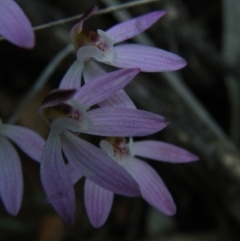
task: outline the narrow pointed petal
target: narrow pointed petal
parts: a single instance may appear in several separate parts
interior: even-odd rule
[[[3,124],[0,129],[0,134],[1,134],[7,137],[12,141],[24,152],[28,155],[34,160],[40,162],[40,160],[45,142],[43,138],[39,135],[33,131],[27,128],[19,126],[4,124]]]
[[[102,75],[106,74],[106,71],[99,66],[95,61],[90,59],[89,61],[85,62],[84,67],[83,75],[84,79],[85,84],[86,83],[93,79],[94,79]]]
[[[15,1],[11,0],[0,0],[0,34],[12,43],[20,47],[26,48],[30,48],[34,47],[35,41],[35,37],[31,24],[26,16],[22,10]]]
[[[78,91],[74,97],[76,99],[86,106],[89,107],[95,104],[97,104],[106,99],[110,97],[123,88],[138,74],[140,70],[138,69],[122,69],[107,73],[99,77],[92,80],[86,84]]]
[[[172,71],[180,69],[186,66],[187,62],[182,58],[174,54],[157,48],[135,44],[125,44],[114,47],[116,53],[116,57],[111,65],[121,68],[140,68],[144,72],[157,72]]]
[[[70,67],[67,72],[64,76],[60,83],[59,88],[60,89],[79,89],[81,85],[81,79],[83,71],[83,66],[85,65],[81,62],[77,60],[70,66]]]
[[[60,136],[54,134],[50,132],[49,136],[46,143],[41,161],[41,169],[40,171],[42,184],[45,191],[47,197],[47,201],[51,203],[57,212],[64,220],[68,225],[72,225],[74,220],[75,204],[75,196],[72,182],[69,171],[66,166],[63,159],[61,151],[61,143]]]
[[[23,181],[21,165],[19,157],[15,149],[7,139],[1,135],[0,136],[0,192],[0,196],[3,202],[6,209],[10,214],[15,215],[18,213],[21,205],[23,192]]]
[[[129,39],[143,32],[147,29],[151,27],[156,21],[167,13],[166,11],[155,11],[150,13],[149,13],[129,20],[114,26],[105,32],[114,40],[115,44],[116,43]]]
[[[109,215],[112,206],[114,194],[111,192],[101,187],[93,182],[87,178],[85,182],[84,191],[84,198],[86,210],[91,223],[95,228],[98,228],[102,226],[106,221]]]
[[[168,215],[174,215],[176,212],[176,207],[171,195],[168,190],[164,183],[160,177],[157,173],[151,166],[144,162],[135,158],[132,158],[129,162],[126,168],[129,172],[132,175],[139,185],[142,197],[150,204],[157,209]]]
[[[110,158],[98,148],[89,143],[70,132],[65,131],[62,144],[64,153],[67,158],[69,162],[74,168],[78,169],[88,178],[97,184],[108,190],[122,195],[131,196],[139,196],[139,191],[138,186],[131,176],[127,173],[125,169]]]
[[[141,110],[137,110],[115,107],[117,108],[107,107],[100,108],[88,111],[88,115],[90,120],[92,124],[89,128],[86,133],[95,135],[106,136],[143,136],[152,134],[157,132],[161,130],[167,126],[168,122],[165,118],[159,115],[149,112]]]
[[[135,105],[129,97],[124,90],[120,90],[112,96],[103,101],[97,104],[101,107],[108,106],[114,107],[115,106],[130,108],[133,109],[136,109]],[[91,80],[100,76],[106,73],[95,61],[91,60],[90,60],[86,63],[85,63],[83,75],[84,76],[84,80],[86,83]]]
[[[77,169],[72,166],[68,163],[67,166],[69,172],[71,177],[72,183],[75,184],[80,180],[83,176],[82,172],[79,171],[79,169]]]
[[[158,161],[162,161],[174,163],[182,163],[194,161],[197,161],[199,158],[195,155],[182,148],[166,143],[158,141],[137,141],[139,142],[134,142],[133,147],[133,153],[138,156],[147,158]]]
[[[119,107],[132,109],[136,109],[136,107],[132,100],[130,98],[124,90],[120,90],[112,96],[103,101],[97,104],[101,107]]]

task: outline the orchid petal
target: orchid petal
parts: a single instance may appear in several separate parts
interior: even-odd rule
[[[107,50],[107,53],[110,49],[110,53],[113,49],[114,41],[110,36],[106,34],[107,33],[103,31],[99,29],[98,28],[97,32],[100,37],[100,38],[102,41],[103,43],[104,41],[105,46],[106,46],[108,47],[104,50],[103,51],[105,54]],[[107,54],[109,54],[108,52]]]
[[[60,136],[53,134],[51,131],[46,143],[41,160],[41,172],[40,170],[42,184],[45,191],[47,197],[47,201],[51,203],[57,212],[65,221],[68,225],[72,225],[73,223],[75,208],[75,197],[73,185],[71,180],[69,171],[66,166],[63,159],[61,151],[61,143]]]
[[[100,62],[105,62],[103,63],[111,64],[115,58],[115,48],[112,47],[103,51],[98,48],[99,47],[93,46],[83,46],[77,50],[77,59],[82,62],[85,62],[92,58]]]
[[[139,191],[138,186],[131,176],[125,171],[125,169],[110,158],[98,148],[87,142],[69,131],[65,131],[63,137],[63,141],[62,145],[64,153],[67,158],[69,162],[74,168],[78,169],[88,178],[97,184],[108,190],[122,195],[131,196],[139,196]]]
[[[156,21],[167,13],[166,11],[155,11],[144,15],[131,19],[116,25],[106,31],[106,32],[115,42],[116,43],[129,39],[139,34],[152,26]]]
[[[151,166],[144,162],[135,158],[133,158],[127,163],[129,164],[125,167],[129,172],[135,179],[136,180],[140,187],[141,194],[144,199],[154,207],[161,211],[167,215],[174,215],[176,212],[176,207],[172,198],[172,197],[164,183],[160,177],[157,173]]]
[[[40,162],[40,160],[45,142],[43,138],[35,132],[29,129],[24,127],[6,124],[3,124],[0,128],[0,134],[1,134],[7,137],[12,141],[24,152],[28,155],[34,160]]]
[[[89,107],[102,101],[110,97],[123,88],[139,73],[139,69],[120,69],[100,76],[100,77],[94,79],[86,84],[78,91],[74,97],[76,99],[86,106]]]
[[[73,167],[68,163],[67,166],[69,172],[71,177],[72,183],[75,184],[83,177],[83,174],[79,171],[80,170]]]
[[[68,70],[66,74],[64,76],[60,83],[59,88],[62,89],[79,89],[81,85],[81,79],[83,71],[83,66],[85,65],[81,62],[77,60],[71,65],[71,66]]]
[[[105,100],[97,104],[101,107],[108,106],[114,107],[115,106],[130,108],[133,109],[136,109],[135,105],[129,97],[124,90],[120,90],[112,96]],[[83,75],[84,77],[84,81],[87,82],[102,75],[106,73],[95,61],[91,60],[90,60],[86,63],[85,63]]]
[[[103,59],[102,51],[100,50],[95,46],[84,46],[80,48],[77,51],[77,57],[78,61],[84,62],[90,60],[88,59],[92,58],[96,60],[101,62]]]
[[[94,79],[102,75],[106,74],[106,71],[101,68],[95,61],[90,59],[90,60],[84,63],[84,68],[83,72],[84,82],[86,83],[93,79]]]
[[[101,107],[119,107],[132,109],[136,109],[136,107],[133,102],[124,90],[120,90],[112,96],[103,101],[97,104]]]
[[[3,201],[4,205],[8,212],[16,216],[19,211],[21,205],[23,192],[23,181],[21,165],[19,157],[16,151],[9,141],[4,137],[0,135],[0,160],[1,164],[0,173],[0,196]]]
[[[59,117],[52,122],[50,127],[52,132],[55,134],[62,134],[66,129],[70,130],[74,132],[78,132],[87,131],[90,124],[87,120],[82,122],[72,119],[63,117]]]
[[[159,115],[149,112],[141,110],[137,110],[115,107],[117,108],[107,107],[100,108],[88,111],[88,116],[91,122],[90,126],[86,133],[95,135],[106,136],[143,136],[152,134],[157,132],[161,130],[167,126],[168,122],[165,118]]]
[[[125,44],[114,47],[116,52],[116,56],[114,60],[111,65],[121,68],[140,68],[144,72],[155,72],[172,71],[180,69],[186,66],[187,62],[182,58],[177,55],[160,49],[148,46],[145,46],[137,44]]]
[[[33,30],[31,24],[26,16],[22,10],[15,1],[11,0],[0,0],[0,34],[7,39],[7,40],[20,47],[29,48],[35,47],[34,46],[35,42],[35,38]]]
[[[147,158],[158,161],[162,161],[174,163],[183,163],[193,161],[197,161],[199,158],[193,154],[182,148],[166,143],[158,141],[137,141],[139,142],[134,142],[133,147],[133,153],[138,156]]]
[[[87,178],[85,182],[84,191],[84,197],[86,210],[91,223],[95,228],[97,228],[103,225],[106,221],[109,215],[112,206],[114,194],[111,192],[107,190],[96,184]]]
[[[99,144],[100,149],[110,157],[113,159],[114,159],[114,151],[113,146],[110,142],[105,140],[101,140]]]

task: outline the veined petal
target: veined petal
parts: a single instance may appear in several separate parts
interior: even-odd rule
[[[129,97],[124,90],[120,90],[112,96],[103,101],[97,104],[101,107],[108,106],[114,107],[115,106],[130,108],[133,109],[136,109],[135,105]],[[89,61],[85,63],[83,75],[84,77],[84,81],[87,82],[102,75],[106,73],[95,61],[91,60],[89,60]]]
[[[7,139],[0,134],[0,196],[3,201],[5,207],[7,211],[13,215],[17,215],[21,206],[23,190],[23,180],[20,159],[15,149]]]
[[[131,176],[126,172],[124,168],[119,165],[114,161],[110,158],[98,148],[87,142],[69,131],[65,131],[63,137],[63,141],[62,145],[64,153],[68,160],[70,164],[84,174],[88,178],[97,184],[109,190],[118,194],[129,196],[139,196],[139,191],[138,186]]]
[[[120,90],[112,96],[103,101],[97,104],[101,107],[119,107],[132,109],[136,109],[136,107],[132,100],[130,98],[124,90]]]
[[[69,171],[66,166],[63,159],[61,151],[61,143],[60,136],[53,134],[51,131],[46,143],[41,160],[41,169],[40,171],[42,184],[45,191],[47,197],[47,201],[51,203],[57,212],[64,220],[69,226],[73,224],[75,208],[75,197],[73,185],[71,180]]]
[[[4,124],[0,126],[0,134],[1,134],[7,137],[12,141],[24,152],[28,155],[34,160],[40,162],[40,160],[45,142],[43,138],[35,132],[29,129],[24,127],[6,124]]]
[[[158,161],[162,161],[174,163],[183,163],[193,161],[197,161],[199,158],[193,154],[182,148],[166,143],[158,141],[152,141],[148,140],[150,141],[142,141],[134,142],[133,147],[133,153],[138,156],[147,158]]]
[[[95,61],[90,59],[90,60],[84,63],[84,68],[83,72],[84,82],[86,83],[93,79],[94,79],[104,74],[106,74],[106,71],[101,68]]]
[[[83,68],[84,64],[80,61],[76,60],[71,66],[68,70],[66,74],[64,76],[60,83],[59,88],[62,89],[79,89],[81,85],[81,79],[83,71]]]
[[[67,166],[69,172],[71,177],[72,183],[75,184],[80,180],[83,176],[82,172],[78,171],[80,170],[73,167],[68,163]]]
[[[134,178],[137,182],[139,184],[142,197],[150,204],[154,207],[166,214],[169,215],[174,215],[176,212],[176,207],[172,198],[172,197],[164,183],[160,177],[157,173],[151,166],[144,162],[135,158],[133,158],[127,163],[129,164],[125,167]]]
[[[109,215],[112,206],[114,193],[111,192],[107,190],[96,184],[87,178],[86,179],[84,189],[84,198],[86,210],[91,223],[95,228],[97,228],[103,225],[106,221]]]
[[[123,88],[139,73],[139,69],[120,69],[103,75],[90,81],[86,84],[75,94],[74,98],[76,99],[84,105],[88,107],[93,106],[91,105],[97,104],[106,99],[110,97]]]
[[[104,107],[88,111],[88,115],[91,122],[91,126],[89,128],[86,133],[95,135],[106,136],[143,136],[152,134],[157,132],[161,130],[167,126],[168,122],[165,118],[161,116],[147,111],[130,109],[117,107],[114,108],[110,107]]]
[[[22,10],[15,1],[11,0],[0,0],[0,34],[4,36],[7,40],[18,46],[26,48],[30,48],[34,47],[35,41],[35,37],[31,24],[26,16]]]
[[[115,42],[116,43],[129,39],[139,34],[152,26],[156,21],[167,13],[166,11],[155,11],[144,15],[131,19],[116,25],[106,31],[106,32]]]
[[[116,54],[115,58],[111,65],[121,68],[140,68],[144,72],[157,72],[172,71],[180,69],[186,66],[187,62],[182,58],[172,53],[156,48],[148,46],[145,46],[137,44],[125,44],[114,47]]]

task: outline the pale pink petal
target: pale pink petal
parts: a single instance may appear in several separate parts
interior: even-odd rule
[[[176,212],[176,207],[171,195],[168,190],[164,183],[160,177],[157,173],[151,166],[144,162],[135,158],[132,158],[129,162],[126,168],[129,172],[135,179],[139,185],[142,197],[150,204],[157,209],[168,215],[174,215]]]
[[[7,137],[12,141],[24,152],[28,155],[34,160],[40,162],[40,160],[45,142],[43,138],[35,132],[27,128],[19,126],[4,124],[0,126],[0,134],[1,134]]]
[[[88,59],[92,58],[96,60],[101,62],[103,59],[102,51],[100,50],[95,46],[84,46],[80,48],[77,51],[77,57],[78,61],[84,62],[90,60]]]
[[[71,177],[72,183],[75,184],[83,177],[83,174],[79,171],[80,170],[73,167],[68,163],[67,166],[69,172]]]
[[[70,175],[69,171],[66,166],[63,159],[61,151],[61,143],[60,136],[54,134],[50,132],[49,136],[46,143],[41,160],[41,169],[40,171],[42,184],[45,191],[47,197],[47,201],[51,203],[57,212],[64,220],[68,225],[72,225],[74,220],[75,204],[75,195],[72,181]]]
[[[30,48],[34,47],[35,41],[35,37],[31,24],[26,16],[22,10],[15,1],[11,0],[0,0],[0,34],[9,41],[18,46],[26,48]]]
[[[129,39],[135,36],[149,28],[153,25],[156,21],[167,13],[166,11],[156,11],[131,19],[116,25],[107,30],[106,32],[114,41],[116,43]]]
[[[7,139],[0,134],[0,196],[2,200],[7,211],[13,215],[17,215],[19,211],[21,205],[23,192],[23,180],[20,159],[15,149]]]
[[[136,109],[135,105],[129,97],[124,90],[120,90],[112,96],[105,100],[97,104],[102,107],[106,106],[110,106],[112,107],[116,106],[129,108]],[[83,75],[84,77],[84,81],[87,82],[106,73],[95,61],[91,60],[89,60],[89,61],[85,63]]]
[[[60,134],[64,132],[66,130],[70,130],[74,132],[78,132],[85,131],[88,129],[88,123],[81,122],[73,119],[63,117],[59,117],[52,122],[50,126],[51,130],[54,134]]]
[[[131,176],[125,171],[125,169],[110,158],[98,148],[82,139],[77,136],[69,131],[65,131],[63,137],[63,141],[62,145],[64,153],[70,164],[84,174],[88,178],[97,184],[111,191],[122,195],[131,196],[139,196],[139,191],[138,186]]]
[[[141,110],[136,110],[124,108],[116,107],[115,108],[109,107],[100,108],[88,111],[88,116],[92,124],[89,128],[86,133],[95,135],[106,136],[143,136],[152,134],[157,132],[161,130],[167,126],[168,122],[165,118],[159,115],[149,112]]]
[[[101,107],[119,107],[132,109],[136,109],[136,107],[132,100],[130,98],[124,90],[120,90],[112,96],[105,100],[97,104]]]
[[[116,57],[111,65],[121,68],[140,68],[144,72],[155,72],[172,71],[180,69],[186,66],[187,62],[182,58],[172,53],[156,48],[148,46],[145,46],[137,44],[125,44],[114,47],[116,53]]]
[[[110,97],[123,88],[139,73],[139,69],[121,69],[111,72],[107,73],[90,81],[86,84],[75,94],[74,98],[76,99],[84,105],[88,107],[93,106],[91,105],[97,104],[106,99]]]
[[[81,79],[83,71],[83,66],[85,65],[81,62],[77,60],[70,66],[70,67],[67,72],[64,76],[60,83],[59,88],[62,89],[79,89],[81,85]]]
[[[109,215],[112,206],[114,194],[111,192],[101,187],[93,182],[87,178],[85,182],[84,191],[84,198],[86,210],[91,223],[95,228],[97,228],[103,225],[106,221]]]
[[[106,74],[106,71],[101,68],[95,61],[90,59],[90,60],[84,63],[84,68],[83,72],[84,82],[86,83],[93,79],[94,79],[104,74]]]
[[[109,141],[105,140],[101,140],[99,144],[100,149],[104,151],[103,152],[107,154],[107,155],[113,159],[114,159],[114,151],[113,146]]]
[[[183,163],[193,161],[197,161],[199,158],[193,154],[182,148],[164,142],[156,141],[152,141],[148,140],[150,141],[142,141],[134,142],[133,147],[133,153],[138,156],[147,158],[158,161],[162,161],[174,163]]]

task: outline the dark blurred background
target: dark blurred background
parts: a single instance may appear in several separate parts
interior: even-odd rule
[[[185,58],[189,62],[187,67],[174,73],[140,74],[126,89],[138,107],[160,114],[168,118],[170,122],[169,126],[161,132],[146,138],[162,140],[183,147],[199,156],[199,162],[184,164],[173,164],[154,162],[149,162],[161,176],[172,194],[178,209],[176,216],[168,217],[160,213],[140,198],[129,198],[116,195],[110,216],[105,225],[98,229],[92,228],[86,213],[83,200],[83,180],[77,183],[76,188],[77,207],[74,226],[68,228],[49,204],[45,204],[45,196],[39,179],[39,165],[19,151],[22,161],[25,185],[22,207],[17,217],[10,216],[0,202],[0,240],[52,241],[85,240],[117,240],[131,241],[138,240],[161,241],[232,241],[240,239],[240,157],[239,151],[240,141],[240,57],[240,2],[236,0],[194,0],[159,0],[159,1],[107,14],[92,17],[84,23],[84,28],[94,30],[100,29],[105,30],[120,21],[156,10],[167,9],[168,13],[141,36],[131,41],[152,45],[175,53]],[[44,69],[57,54],[70,43],[70,30],[77,21],[72,22],[36,31],[36,47],[29,51],[18,48],[5,41],[0,41],[0,115],[5,123],[14,115],[19,108],[21,102],[26,96]],[[16,0],[35,26],[70,17],[84,12],[96,3],[100,9],[112,5],[123,3],[128,1],[103,0],[99,1],[61,0]],[[38,114],[38,109],[42,100],[52,88],[57,87],[64,74],[75,59],[75,53],[70,53],[54,70],[44,87],[40,89],[21,114],[16,123],[31,128],[46,138],[49,130]]]

